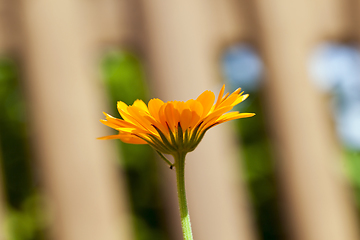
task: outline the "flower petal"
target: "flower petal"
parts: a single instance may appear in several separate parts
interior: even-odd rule
[[[192,113],[190,109],[186,109],[182,111],[180,119],[181,126],[184,132],[185,131],[189,128],[192,118]]]
[[[134,124],[137,124],[130,118],[128,118],[129,113],[128,112],[128,105],[125,103],[121,101],[118,101],[117,103],[117,107],[118,111],[123,119],[128,122],[130,122]]]
[[[164,103],[162,100],[155,98],[156,99],[151,99],[148,104],[148,108],[150,113],[156,120],[160,122],[159,113],[161,106],[165,104]]]
[[[216,122],[221,123],[232,120],[237,119],[251,117],[255,115],[254,113],[243,113],[235,112],[232,112],[225,114],[220,117]]]
[[[220,108],[216,110],[212,113],[207,116],[204,120],[202,125],[202,129],[206,129],[206,128],[214,123],[220,116],[226,112],[231,110],[234,107],[230,106],[227,106]]]
[[[215,94],[213,92],[209,91],[206,91],[202,93],[196,100],[202,104],[203,108],[202,118],[203,117],[205,117],[209,112],[212,107],[215,100]]]
[[[225,89],[225,85],[224,83],[219,93],[217,101],[215,105],[216,108],[220,103],[222,99],[223,94],[224,94]]]
[[[150,133],[156,133],[156,131],[152,126],[150,122],[145,118],[143,117],[148,115],[147,112],[146,112],[139,108],[133,105],[134,106],[129,106],[128,109],[129,114],[143,127]]]
[[[111,135],[98,138],[96,139],[103,140],[116,139],[120,139],[122,141],[126,143],[137,144],[147,144],[147,142],[137,137],[130,134],[119,134],[115,135]]]
[[[237,99],[237,100],[234,101],[232,105],[234,106],[240,103],[246,99],[248,98],[249,94],[244,94],[246,95],[239,95]]]
[[[173,133],[175,132],[175,129],[179,120],[179,119],[180,118],[176,119],[176,112],[178,113],[174,108],[173,104],[170,102],[168,103],[167,103],[165,108],[164,111],[166,117],[166,121],[168,124],[170,128]]]
[[[219,108],[224,107],[228,105],[232,105],[238,98],[239,94],[241,90],[241,88],[239,88],[233,92],[230,96],[225,99],[219,104],[217,108]]]
[[[119,139],[122,141],[126,143],[135,144],[147,144],[147,142],[138,137],[135,136],[131,134],[119,134]]]
[[[149,113],[149,110],[146,104],[141,100],[137,99],[134,103],[133,106],[135,106],[148,113]]]
[[[201,117],[203,112],[203,108],[201,103],[195,100],[191,99],[186,102],[188,105],[192,113],[192,119],[190,123],[189,127],[192,128],[197,125],[199,121],[201,121],[202,118]]]

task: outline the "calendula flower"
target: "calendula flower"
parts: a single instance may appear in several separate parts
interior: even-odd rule
[[[236,105],[248,98],[248,94],[243,95],[240,88],[236,90],[231,94],[228,93],[224,95],[225,86],[224,84],[215,103],[215,94],[210,91],[205,91],[195,100],[191,99],[185,102],[179,101],[172,101],[165,103],[159,99],[151,99],[147,105],[141,100],[136,100],[133,105],[129,106],[120,100],[117,104],[117,107],[122,119],[118,119],[104,112],[107,120],[99,120],[104,124],[119,131],[117,135],[106,136],[98,139],[119,139],[126,143],[135,144],[148,144],[159,152],[167,154],[175,154],[179,152],[190,152],[194,150],[203,137],[207,130],[221,123],[235,119],[251,117],[253,113],[228,112]]]
[[[207,130],[221,123],[235,119],[251,117],[255,113],[249,113],[229,112],[233,107],[246,99],[248,94],[243,95],[240,88],[236,90],[231,94],[228,93],[224,95],[225,86],[224,84],[216,101],[214,93],[210,91],[205,91],[195,100],[191,99],[185,102],[177,101],[172,101],[165,103],[159,99],[151,99],[147,105],[141,100],[136,100],[133,105],[129,106],[123,102],[119,101],[117,106],[122,119],[115,118],[105,113],[106,120],[99,120],[104,124],[119,131],[118,135],[113,135],[100,138],[101,139],[119,139],[126,143],[135,144],[148,144],[155,149],[164,160],[169,164],[171,169],[175,165],[176,171],[177,187],[181,221],[184,239],[189,240],[193,240],[185,192],[185,181],[184,177],[185,163],[185,157],[187,153],[193,151],[202,139]],[[174,163],[170,162],[162,153],[171,154],[174,158]]]

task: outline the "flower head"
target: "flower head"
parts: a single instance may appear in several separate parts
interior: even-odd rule
[[[106,120],[99,120],[104,124],[119,131],[117,135],[106,136],[99,139],[119,139],[126,143],[135,144],[148,144],[159,152],[173,155],[180,152],[188,153],[194,150],[203,137],[207,130],[221,123],[236,119],[250,117],[256,114],[250,113],[229,112],[233,107],[246,99],[248,94],[243,95],[240,88],[236,90],[231,94],[228,93],[224,95],[225,86],[224,84],[215,103],[215,94],[210,91],[205,91],[195,100],[191,99],[185,102],[179,101],[172,101],[165,103],[159,99],[151,99],[147,105],[141,100],[136,100],[133,105],[129,106],[120,100],[117,104],[117,107],[122,119],[115,118],[105,113]]]

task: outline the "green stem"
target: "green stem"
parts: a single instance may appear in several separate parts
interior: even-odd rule
[[[159,155],[170,167],[171,170],[174,165],[174,164],[169,161],[162,153],[156,150],[156,151]]]
[[[182,229],[183,233],[184,240],[193,240],[192,232],[191,227],[190,218],[188,210],[186,197],[185,188],[185,157],[186,153],[179,153],[176,155],[174,155],[175,161],[176,174],[177,184],[178,197],[180,213]]]

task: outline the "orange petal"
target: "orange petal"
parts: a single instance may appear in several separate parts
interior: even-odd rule
[[[130,134],[119,134],[119,139],[122,141],[126,143],[133,144],[147,144],[147,142],[138,137],[135,136]]]
[[[193,100],[191,99],[186,102],[188,105],[192,113],[192,119],[189,126],[191,128],[195,126],[202,119],[201,117],[203,112],[203,108],[201,103],[195,100]]]
[[[170,102],[168,103],[167,103],[165,108],[164,111],[166,118],[166,122],[168,123],[170,128],[173,133],[177,124],[176,120],[175,119],[175,112],[173,104]]]
[[[159,99],[151,99],[148,104],[148,108],[150,113],[156,120],[160,122],[159,113],[161,106],[165,105],[163,104],[165,103],[161,100]]]
[[[189,128],[192,118],[192,112],[188,109],[186,109],[182,111],[180,119],[181,125],[181,126],[184,132],[187,128]]]
[[[128,106],[128,111],[135,120],[142,126],[150,132],[148,133],[156,133],[156,131],[152,126],[150,122],[143,116],[147,116],[147,113],[141,109],[135,106],[130,106],[129,108]]]
[[[160,107],[159,112],[159,122],[166,128],[167,128],[167,124],[165,123],[167,123],[165,113],[165,107],[167,106],[167,102],[166,104],[164,104]]]
[[[135,144],[147,144],[147,142],[137,137],[130,134],[118,134],[116,135],[111,135],[98,138],[96,139],[102,140],[119,139],[124,142],[126,143]]]
[[[202,117],[206,116],[209,112],[213,105],[215,100],[215,94],[213,92],[209,91],[206,91],[202,93],[196,100],[202,104],[203,108],[203,110]]]

